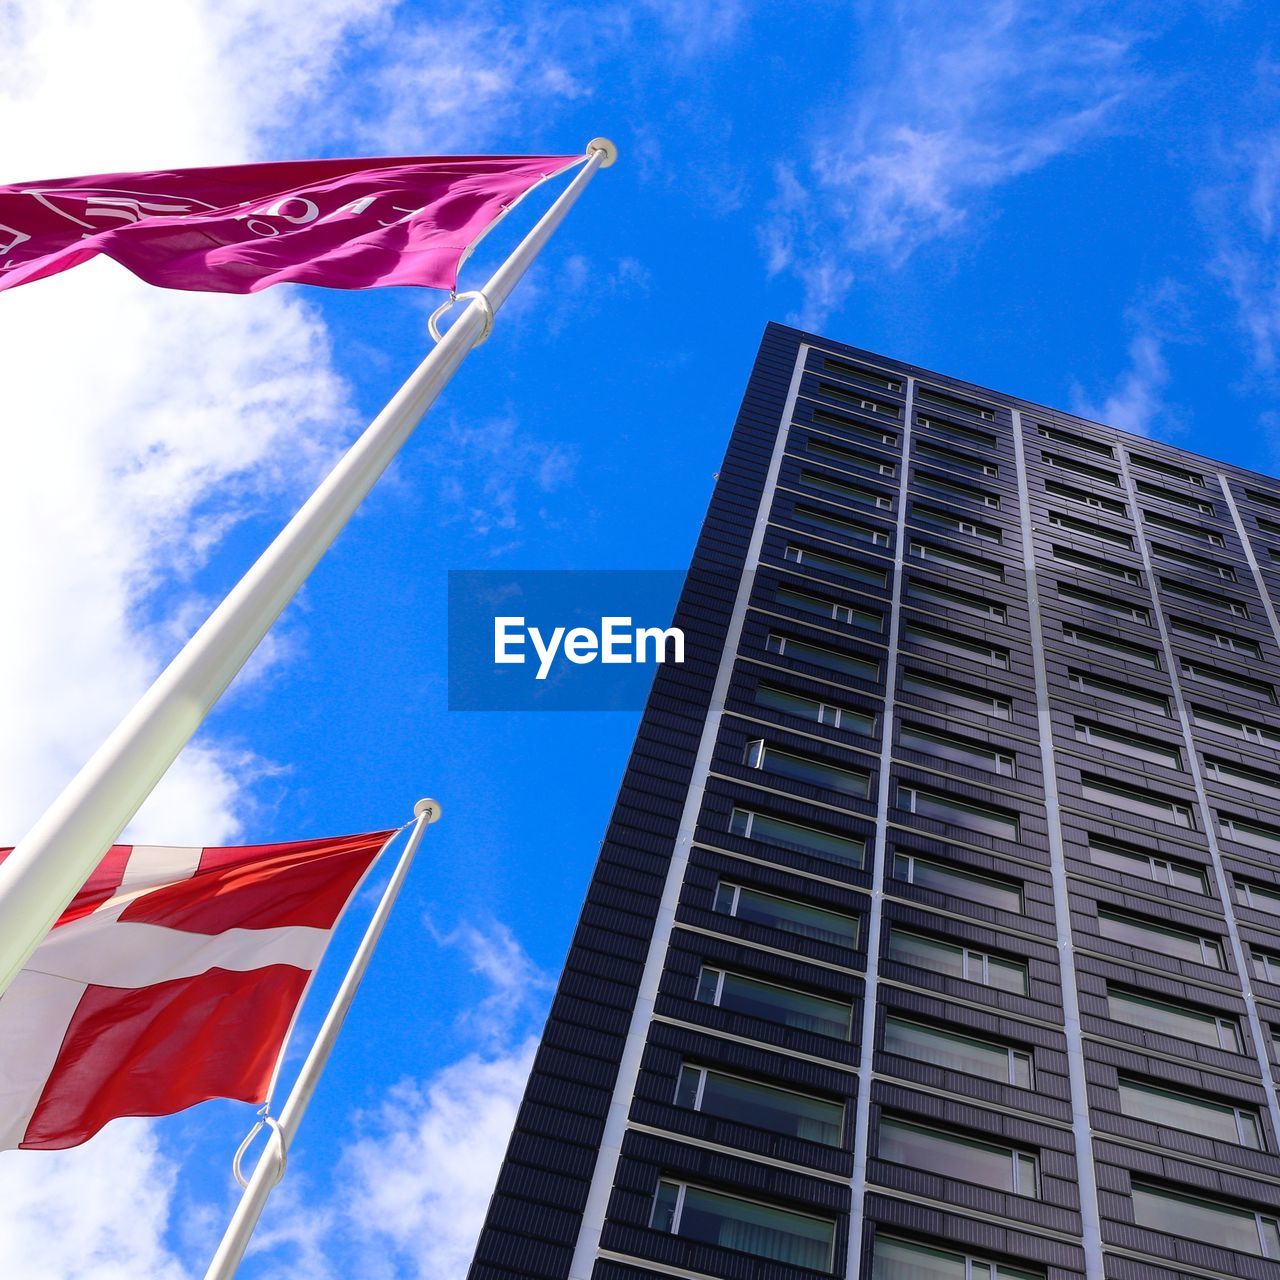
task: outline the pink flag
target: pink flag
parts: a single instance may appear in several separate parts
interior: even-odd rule
[[[501,214],[543,179],[562,172],[582,158],[569,156],[491,156],[300,161],[60,179],[0,187],[0,290],[55,274],[105,253],[150,284],[177,289],[239,293],[254,292],[285,281],[352,289],[401,284],[453,289],[460,263]]]
[[[167,1115],[214,1097],[263,1102],[296,1010],[343,909],[391,832],[243,848],[113,847],[0,1000],[0,1148],[61,1149],[82,1143],[115,1117]]]

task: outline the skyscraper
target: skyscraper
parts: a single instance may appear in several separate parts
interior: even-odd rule
[[[690,659],[657,674],[477,1251],[471,1280],[635,1280],[656,1275],[761,1280],[1097,1280],[1280,1279],[1280,1126],[1275,1067],[1280,1021],[1280,482],[790,328],[767,328],[679,607]]]

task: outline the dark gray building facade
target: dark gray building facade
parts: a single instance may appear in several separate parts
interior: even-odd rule
[[[1201,1277],[1280,1280],[1280,1113],[1276,1093],[1280,1007],[1280,482],[790,328],[766,329],[676,617],[689,639],[687,663],[658,671],[477,1250],[471,1280],[643,1280],[670,1276],[746,1280],[1166,1280]]]

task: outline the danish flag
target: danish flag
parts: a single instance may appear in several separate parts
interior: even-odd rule
[[[392,831],[261,846],[196,848],[113,846],[0,1001],[0,1148],[59,1149],[83,1143],[116,1116],[165,1116],[216,1096],[262,1103],[306,988],[345,907]]]

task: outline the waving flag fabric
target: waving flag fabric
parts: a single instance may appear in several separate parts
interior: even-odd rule
[[[391,832],[238,849],[114,846],[0,1001],[0,1148],[59,1149],[83,1143],[114,1117],[167,1115],[213,1097],[263,1102],[293,1016],[347,901]]]
[[[580,156],[464,156],[300,161],[45,180],[0,187],[0,291],[57,273],[104,253],[152,285],[188,290],[247,293],[287,281],[350,289],[390,285],[414,285],[451,289],[468,251],[505,210],[538,183],[580,161]]]

